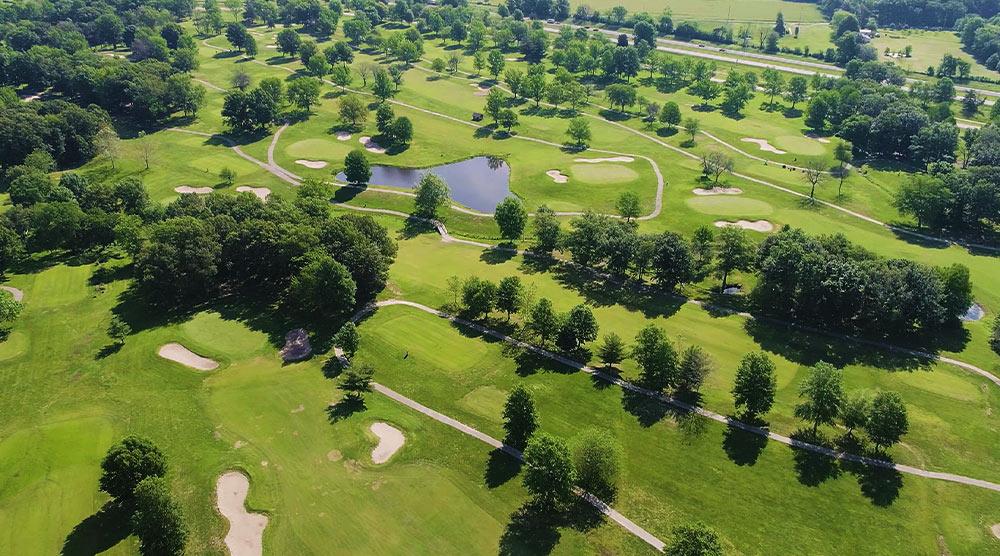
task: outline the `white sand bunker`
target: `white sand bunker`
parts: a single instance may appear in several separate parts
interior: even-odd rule
[[[578,158],[574,159],[574,162],[581,163],[591,163],[616,162],[620,162],[627,163],[634,162],[635,159],[633,157],[625,156],[614,156],[616,157],[596,158]]]
[[[335,135],[335,136],[337,140],[344,141],[349,140],[352,136],[352,134],[348,132],[344,131],[338,131]]]
[[[741,141],[751,143],[757,144],[760,150],[770,152],[777,154],[786,154],[786,151],[781,150],[771,145],[768,141],[764,139],[748,138],[742,138]]]
[[[564,175],[557,168],[552,170],[548,170],[545,174],[552,178],[555,183],[566,183],[568,180],[568,176]]]
[[[236,189],[237,192],[244,192],[251,193],[256,196],[263,201],[267,199],[271,192],[270,188],[262,187],[239,186]]]
[[[1000,523],[996,524],[995,524],[991,527],[991,531],[994,536],[998,539],[1000,539]]]
[[[327,167],[327,162],[323,161],[313,161],[309,160],[299,159],[294,162],[311,169],[321,169]]]
[[[15,301],[20,302],[23,300],[24,296],[23,291],[13,287],[9,286],[0,286],[0,290],[9,292]]]
[[[983,307],[977,303],[973,303],[967,310],[960,318],[961,320],[966,321],[978,321],[982,319],[985,315],[985,311]]]
[[[181,194],[195,194],[204,195],[209,194],[213,192],[213,188],[209,187],[199,187],[183,186],[179,186],[175,188],[174,187],[174,191]]]
[[[743,193],[743,189],[738,188],[714,187],[709,189],[700,188],[696,188],[691,191],[696,195],[702,196],[721,195],[738,195]]]
[[[744,220],[739,220],[734,222],[724,221],[717,221],[713,224],[717,227],[738,227],[749,230],[760,232],[768,232],[773,231],[774,228],[773,224],[765,220],[750,221]]]
[[[188,349],[179,343],[169,343],[160,347],[157,354],[161,357],[195,369],[205,371],[209,371],[218,368],[219,364],[215,361],[198,355]]]
[[[308,334],[304,329],[299,328],[291,330],[286,334],[284,347],[280,350],[283,361],[288,362],[300,361],[311,356],[311,347]]]
[[[374,434],[379,438],[379,443],[372,451],[371,457],[373,462],[377,464],[386,463],[403,445],[405,440],[401,431],[383,422],[376,422],[371,425],[370,430]]]
[[[359,141],[364,147],[367,151],[378,154],[384,154],[386,151],[386,149],[382,147],[372,140],[372,138],[368,136],[363,136],[359,138]]]
[[[220,512],[230,522],[230,528],[224,540],[231,556],[256,556],[262,554],[262,534],[268,522],[268,517],[263,514],[246,512],[245,502],[249,488],[249,480],[242,472],[230,471],[220,476],[217,482],[217,506]]]
[[[821,143],[828,144],[830,143],[830,140],[826,138],[819,136],[814,133],[806,133],[805,136],[809,138],[814,139]]]

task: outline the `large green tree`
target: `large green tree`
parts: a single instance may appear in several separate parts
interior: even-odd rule
[[[101,464],[102,474],[99,481],[100,489],[115,498],[124,501],[130,501],[137,485],[148,477],[163,477],[166,472],[166,456],[148,439],[136,436],[128,436],[110,447]]]
[[[184,553],[188,532],[180,506],[171,496],[166,482],[162,477],[150,476],[139,482],[134,491],[135,511],[132,517],[133,531],[139,540],[140,553],[146,556],[179,556]]]
[[[770,410],[773,404],[777,386],[774,364],[768,356],[762,352],[752,352],[745,355],[742,359],[736,374],[732,391],[735,407],[744,409],[748,415],[752,418],[762,415]]]
[[[509,445],[518,449],[524,449],[532,435],[538,427],[538,419],[533,399],[530,393],[521,385],[516,385],[511,391],[505,403],[502,416],[505,433],[504,442]]]
[[[821,361],[814,365],[810,370],[809,374],[799,387],[799,396],[805,399],[795,407],[795,416],[812,423],[814,433],[821,424],[833,424],[838,416],[844,401],[844,397],[842,385],[842,373],[831,365]]]
[[[523,482],[526,489],[538,503],[547,508],[558,509],[563,507],[569,500],[572,495],[575,475],[569,450],[564,442],[544,432],[540,432],[531,437],[524,452],[524,475]]]

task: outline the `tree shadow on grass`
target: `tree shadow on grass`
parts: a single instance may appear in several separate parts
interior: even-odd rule
[[[330,423],[336,423],[344,420],[359,412],[363,411],[367,407],[363,398],[351,396],[345,396],[339,401],[328,406],[326,412]]]
[[[642,393],[634,391],[630,389],[622,389],[622,406],[625,411],[637,418],[640,426],[647,428],[652,426],[659,422],[671,412],[670,408],[663,402],[651,398]]]
[[[508,246],[501,247],[496,247],[485,249],[481,252],[479,259],[483,262],[491,265],[502,264],[516,257],[517,255],[516,251]]]
[[[797,478],[801,484],[815,487],[826,481],[840,476],[841,470],[837,461],[831,456],[807,449],[793,446],[792,450]],[[802,442],[829,448],[833,448],[829,440],[820,432],[815,432],[810,429],[799,429],[790,435],[793,441]]]
[[[95,356],[95,359],[99,360],[104,359],[118,352],[122,349],[123,345],[122,343],[114,342],[115,343],[108,344],[102,347]]]
[[[768,437],[745,430],[729,423],[724,433],[722,446],[729,459],[738,466],[754,466],[768,443]],[[754,423],[759,427],[764,423]],[[731,415],[729,420],[736,420]]]
[[[90,556],[105,552],[119,543],[131,534],[131,512],[127,508],[112,499],[106,503],[96,512],[77,524],[65,539],[61,552],[63,556]]]
[[[490,452],[486,467],[484,474],[484,482],[488,488],[492,489],[503,485],[516,476],[520,471],[522,466],[522,462],[501,449],[497,448]]]
[[[859,462],[847,460],[840,460],[841,469],[855,475],[861,490],[862,495],[869,499],[874,505],[881,507],[888,507],[896,500],[903,485],[903,479],[902,474],[894,469],[878,465],[868,465]],[[845,434],[838,439],[837,444],[838,449],[846,453],[857,454],[886,462],[893,463],[892,457],[883,451],[872,449],[861,442],[852,434]]]

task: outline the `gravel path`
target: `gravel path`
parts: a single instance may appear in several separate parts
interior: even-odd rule
[[[406,306],[431,314],[537,354],[626,389],[723,424],[762,436],[797,449],[802,449],[825,455],[836,459],[891,469],[899,472],[931,479],[953,482],[1000,492],[1000,484],[955,474],[931,471],[907,465],[897,464],[883,460],[847,453],[793,439],[766,429],[745,423],[707,409],[692,405],[661,393],[652,391],[564,356],[514,338],[495,330],[436,309],[414,302],[396,299],[377,302],[362,309],[351,318],[356,321],[380,307],[395,306]]]

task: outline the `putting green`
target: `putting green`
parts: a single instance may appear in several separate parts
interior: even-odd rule
[[[619,183],[632,181],[638,178],[638,173],[634,170],[623,165],[615,164],[596,163],[596,164],[585,163],[583,164],[575,164],[570,167],[570,173],[572,178],[581,182],[597,184],[602,183]]]
[[[491,418],[496,415],[502,414],[508,392],[497,388],[493,386],[481,386],[471,391],[459,399],[458,404],[465,409],[482,417]]]
[[[790,153],[812,156],[816,156],[824,154],[826,150],[823,144],[814,139],[800,135],[784,135],[773,138],[772,144],[778,148],[789,152]]]
[[[773,207],[769,203],[745,197],[723,196],[695,196],[684,201],[691,209],[704,214],[724,216],[737,216],[749,218],[769,215],[773,213]]]
[[[339,144],[332,140],[321,138],[312,138],[298,141],[285,147],[285,152],[292,157],[296,157],[314,159],[324,159],[328,160],[335,158],[334,153],[343,151],[343,143]]]

